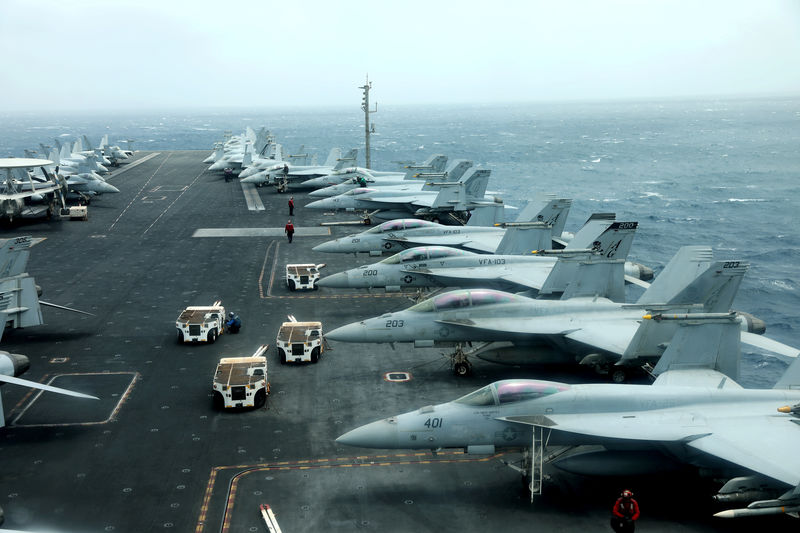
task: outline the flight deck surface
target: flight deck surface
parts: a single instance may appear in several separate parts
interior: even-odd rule
[[[724,520],[712,518],[711,488],[691,476],[643,480],[589,479],[549,469],[543,493],[532,505],[517,473],[501,462],[518,458],[513,452],[490,457],[461,454],[357,449],[337,445],[334,439],[348,430],[380,418],[454,399],[498,379],[532,377],[562,381],[587,380],[591,375],[574,376],[561,370],[517,369],[474,360],[474,375],[456,379],[440,350],[334,343],[317,365],[278,365],[274,350],[269,352],[271,393],[263,410],[224,412],[212,408],[211,378],[221,355],[252,353],[258,346],[274,342],[276,332],[289,314],[322,323],[326,330],[411,305],[406,295],[331,289],[291,293],[283,282],[286,263],[327,263],[326,275],[374,261],[375,257],[314,253],[311,246],[364,228],[349,226],[320,227],[320,223],[349,218],[304,209],[305,193],[295,191],[294,242],[288,243],[282,231],[288,217],[286,195],[229,182],[202,163],[207,151],[137,153],[135,161],[115,171],[109,181],[122,191],[91,202],[89,222],[38,222],[1,230],[4,236],[27,235],[46,239],[32,249],[28,270],[43,290],[43,300],[92,312],[91,317],[45,307],[45,325],[24,330],[6,330],[0,349],[29,356],[32,368],[23,377],[99,396],[99,401],[68,398],[7,385],[1,388],[8,427],[0,429],[0,499],[9,529],[74,532],[230,532],[265,531],[258,504],[270,504],[284,532],[347,531],[606,531],[612,505],[621,488],[633,489],[643,511],[638,530],[653,532],[768,531],[796,528],[792,519]],[[180,345],[175,341],[175,318],[186,306],[219,300],[243,319],[241,332],[221,335],[214,344]],[[403,372],[412,379],[394,381],[387,374]]]

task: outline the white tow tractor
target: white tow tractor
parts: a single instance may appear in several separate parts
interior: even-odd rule
[[[283,364],[290,362],[307,362],[316,363],[322,354],[323,348],[322,326],[320,322],[315,321],[305,322],[298,322],[293,316],[289,315],[289,321],[282,324],[277,337],[276,348],[279,360]]]
[[[290,291],[294,291],[300,289],[316,290],[318,288],[316,284],[320,277],[319,269],[323,268],[326,264],[286,264],[286,279],[287,285]]]
[[[216,369],[213,384],[213,402],[216,407],[223,408],[261,407],[265,405],[270,389],[267,372],[267,360],[265,354],[269,345],[261,345],[251,357],[229,357],[220,359]]]
[[[177,334],[177,339],[178,343],[192,342],[201,342],[214,343],[218,336],[224,332],[225,308],[221,305],[221,301],[217,301],[212,306],[191,306],[184,309],[181,313],[176,322]]]

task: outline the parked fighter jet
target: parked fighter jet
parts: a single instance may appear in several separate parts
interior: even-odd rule
[[[40,159],[18,158],[11,158],[7,159],[0,159],[0,171],[5,170],[4,180],[0,185],[0,215],[10,221],[20,217],[51,216],[58,212],[58,208],[63,206],[63,201],[61,185],[57,183],[55,179],[46,172],[45,166],[52,164],[52,161]],[[25,169],[39,166],[43,175],[48,177],[46,182],[36,183],[31,175],[26,173],[27,179],[22,181],[14,178],[14,169]]]
[[[275,184],[284,181],[293,188],[311,188],[306,185],[306,181],[329,173],[344,168],[355,161],[357,156],[357,149],[351,150],[343,156],[338,148],[334,148],[324,165],[297,166],[286,162],[278,162],[253,174],[243,171],[240,176],[242,183],[251,183],[256,185]]]
[[[434,154],[419,165],[410,164],[403,167],[405,170],[401,172],[379,171],[357,167],[347,167],[303,183],[310,188],[321,189],[354,181],[358,184],[358,178],[363,177],[367,183],[382,181],[382,178],[389,179],[407,179],[418,178],[423,180],[435,177],[437,179],[441,178],[440,174],[446,172],[447,156],[440,154]],[[455,181],[462,176],[451,177],[451,181]]]
[[[314,247],[313,251],[337,253],[355,253],[362,252],[377,256],[383,253],[395,253],[401,250],[422,245],[444,245],[482,253],[494,253],[505,233],[505,227],[496,224],[506,220],[495,211],[497,206],[481,206],[474,209],[466,225],[459,228],[418,219],[397,219],[385,222],[366,231],[322,243]],[[563,248],[572,235],[563,232],[572,201],[568,199],[549,199],[544,202],[531,202],[517,215],[516,222],[521,223],[539,221],[552,226],[552,233],[554,240],[552,247]],[[596,214],[588,220],[596,220],[605,219],[613,222],[614,214]]]
[[[469,355],[502,364],[567,363],[574,361],[609,372],[615,381],[623,381],[631,367],[637,367],[660,356],[669,338],[638,327],[643,306],[677,309],[687,312],[699,304],[704,312],[728,312],[749,263],[741,261],[712,261],[711,249],[705,247],[689,246],[680,250],[634,305],[621,304],[593,296],[605,290],[606,278],[596,275],[590,263],[582,264],[560,300],[537,300],[519,295],[486,289],[457,290],[441,294],[404,310],[346,325],[326,334],[329,340],[378,343],[411,342],[418,347],[455,344],[457,348],[451,357],[457,375],[465,375],[470,371]],[[764,333],[765,323],[745,313],[738,314],[744,332]],[[460,343],[481,343],[469,353],[463,353]]]
[[[354,176],[341,183],[318,189],[309,193],[309,197],[316,198],[327,198],[344,194],[351,190],[361,187],[367,187],[382,190],[401,188],[405,190],[432,190],[431,180],[442,182],[457,182],[473,165],[473,161],[460,159],[453,161],[446,171],[440,172],[431,172],[423,174],[410,170],[404,174],[376,176],[357,169],[343,169],[343,171],[351,170]]]
[[[456,183],[447,182],[435,183],[439,190],[416,191],[409,188],[395,187],[382,189],[358,188],[341,195],[312,202],[305,207],[315,209],[327,209],[353,211],[362,210],[368,213],[370,218],[389,219],[402,218],[411,214],[425,218],[450,220],[444,217],[455,217],[459,221],[468,217],[467,212],[481,205],[490,205],[494,203],[502,203],[500,199],[484,197],[491,171],[483,169],[474,169]]]
[[[480,254],[448,247],[428,246],[407,249],[377,263],[366,265],[324,277],[318,283],[318,287],[349,288],[386,287],[387,291],[398,291],[403,287],[436,287],[489,288],[515,292],[532,291],[530,295],[560,296],[566,288],[579,261],[584,260],[609,259],[626,260],[637,226],[637,222],[614,222],[609,224],[587,226],[590,231],[582,230],[563,251],[543,250],[552,244],[551,227],[543,223],[515,224],[508,228],[494,255]],[[614,292],[601,295],[615,301],[624,301],[623,279],[621,275]],[[625,275],[638,278],[641,270],[637,264],[625,262]],[[530,255],[532,249],[541,253]]]
[[[717,513],[723,517],[800,512],[800,441],[800,362],[795,360],[772,390],[745,390],[736,383],[740,356],[737,318],[732,314],[692,314],[675,316],[680,327],[665,328],[675,332],[654,373],[658,376],[653,385],[584,384],[580,385],[524,379],[497,381],[454,401],[420,409],[367,424],[342,435],[335,441],[343,445],[387,449],[422,449],[461,448],[470,453],[491,453],[500,448],[525,446],[523,473],[534,495],[542,492],[542,466],[545,461],[570,472],[589,475],[641,475],[663,471],[688,464],[716,477],[731,478],[716,497],[719,501],[752,502],[747,508]],[[677,322],[669,315],[655,315],[644,321],[660,328]],[[591,452],[581,445],[594,445]]]

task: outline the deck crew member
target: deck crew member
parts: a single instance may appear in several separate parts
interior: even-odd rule
[[[295,229],[290,219],[288,221],[285,227],[285,232],[288,238],[288,242],[291,243]]]
[[[620,496],[615,503],[612,511],[611,526],[616,533],[633,533],[635,529],[635,521],[639,518],[640,514],[638,503],[633,497],[633,493],[629,490],[623,490]]]

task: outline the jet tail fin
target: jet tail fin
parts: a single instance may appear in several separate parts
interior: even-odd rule
[[[664,303],[673,298],[677,289],[681,289],[701,275],[710,265],[713,259],[713,253],[710,247],[704,246],[684,246],[673,256],[666,266],[636,303],[643,304]]]
[[[343,156],[337,159],[334,166],[333,165],[333,170],[339,170],[346,167],[351,166],[356,166],[357,162],[357,149],[352,149]]]
[[[82,135],[82,138],[87,150],[91,150],[95,148],[94,146],[86,135]],[[103,147],[96,147],[101,149]]]
[[[466,200],[469,201],[483,200],[485,195],[491,173],[491,170],[487,169],[476,169],[469,177],[464,180],[464,185]]]
[[[712,263],[690,283],[680,283],[681,277],[673,276],[672,270],[684,267],[695,269],[694,261],[685,261],[693,257],[681,252],[699,252],[702,260],[704,251],[703,247],[684,247],[676,254],[676,258],[685,258],[683,263],[670,261],[667,268],[657,277],[653,285],[663,276],[666,282],[670,284],[670,279],[677,280],[671,295],[659,290],[658,294],[669,298],[660,302],[645,297],[650,288],[636,304],[652,305],[654,309],[677,306],[687,308],[701,304],[705,313],[728,313],[743,276],[749,265],[742,261],[721,261]],[[621,359],[635,359],[642,356],[654,356],[659,354],[670,341],[677,326],[675,321],[663,326],[646,320],[640,326]],[[684,248],[694,248],[697,250],[684,250]],[[703,313],[695,313],[700,318]]]
[[[652,373],[658,376],[655,385],[663,383],[669,379],[665,374],[670,371],[701,370],[714,370],[734,380],[738,380],[741,355],[739,323],[735,313],[698,313],[678,315],[645,315],[643,323],[654,323],[658,326],[673,322],[676,327],[668,346]],[[722,377],[717,387],[729,385]]]
[[[336,167],[337,165],[337,161],[342,158],[342,153],[340,148],[336,147],[331,149],[326,160],[325,159],[324,166],[335,168],[333,169],[338,170]]]
[[[441,172],[445,170],[448,159],[448,156],[441,154],[434,154],[425,161],[422,165],[429,167],[431,172]]]
[[[542,205],[540,202],[530,202],[522,209],[517,218],[517,222],[531,222],[535,221],[547,223],[552,226],[552,235],[559,238],[563,232],[567,217],[572,203],[572,199],[551,198]]]
[[[790,366],[774,386],[775,389],[785,389],[800,390],[800,357],[794,359]]]
[[[0,279],[12,277],[26,272],[28,262],[30,254],[30,249],[32,245],[32,238],[29,236],[24,236],[0,240]]]
[[[652,304],[687,305],[702,304],[705,312],[720,313],[729,311],[745,273],[749,267],[749,263],[745,261],[719,261],[708,264],[704,270],[698,274],[697,268],[706,264],[702,259],[704,250],[700,249],[700,261],[692,260],[698,256],[693,257],[683,253],[684,246],[640,298],[636,304]]]
[[[252,154],[249,149],[250,144],[245,144],[241,167],[244,168],[248,167],[252,165]]]
[[[537,250],[550,247],[552,240],[551,226],[544,223],[530,223],[521,225],[515,225],[507,227],[503,237],[494,253],[497,255],[518,255],[529,254],[533,250]]]
[[[491,205],[479,206],[471,211],[471,215],[466,225],[470,227],[487,227],[504,222],[504,212],[505,206],[502,204],[493,204]]]
[[[593,297],[606,298],[615,302],[625,302],[625,292],[624,273],[625,261],[621,259],[617,260],[582,260],[575,258],[559,259],[558,264],[578,263],[574,274],[563,289],[562,300],[579,297]]]
[[[616,215],[613,213],[593,213],[586,222],[567,245],[564,249],[584,249],[591,248],[593,243],[599,235],[613,223]]]
[[[617,302],[623,302],[625,298],[624,281],[624,264],[638,226],[638,222],[613,222],[593,240],[591,248],[594,252],[572,257],[568,256],[560,257],[548,276],[539,292],[541,296],[562,293],[562,300],[582,296],[591,296],[604,297]],[[599,228],[603,225],[593,225],[594,228]]]

